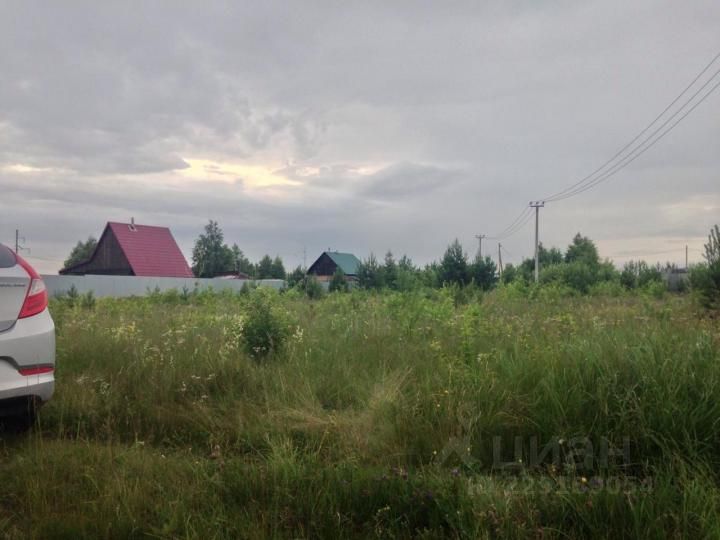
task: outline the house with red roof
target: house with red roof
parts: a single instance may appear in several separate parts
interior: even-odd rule
[[[89,259],[61,270],[59,274],[70,275],[114,275],[156,277],[174,277],[193,278],[193,274],[168,227],[161,227],[135,224],[133,220],[129,223],[108,222],[95,249]]]

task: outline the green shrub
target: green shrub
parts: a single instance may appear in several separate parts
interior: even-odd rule
[[[705,246],[705,253],[704,255],[707,262],[696,266],[691,270],[690,279],[691,288],[700,304],[704,309],[716,310],[720,309],[720,228],[716,224],[708,238],[708,242]]]
[[[638,275],[637,284],[640,288],[644,287],[652,282],[662,282],[662,275],[659,266],[649,266],[646,262],[642,261],[638,263]]]
[[[553,264],[543,267],[540,272],[540,284],[547,285],[555,283],[564,283],[565,279],[564,268],[566,264]]]
[[[502,299],[514,299],[527,298],[529,293],[530,287],[521,277],[512,281],[506,283],[498,287],[495,294]]]
[[[308,298],[312,300],[316,300],[321,298],[325,295],[325,291],[323,287],[320,283],[315,276],[306,276],[300,285],[301,288],[305,293]]]
[[[246,352],[252,357],[257,359],[265,357],[271,353],[281,351],[289,334],[289,316],[276,304],[275,291],[263,288],[259,288],[251,293],[248,304],[248,314],[244,324],[242,339]]]
[[[92,290],[90,290],[81,296],[81,306],[85,309],[94,309],[96,303],[96,299]]]
[[[717,270],[714,273],[712,268],[706,263],[702,263],[695,266],[690,269],[690,288],[696,300],[702,308],[709,310],[715,310],[720,309],[720,277]]]
[[[506,264],[502,273],[501,279],[502,283],[508,284],[512,282],[517,278],[518,274],[517,268],[511,263]]]
[[[578,291],[560,282],[553,282],[539,287],[535,287],[531,289],[530,297],[545,302],[555,302],[565,298],[573,297],[578,295]]]
[[[347,292],[349,289],[345,274],[342,269],[338,267],[333,275],[331,280],[329,284],[329,292]]]
[[[614,281],[618,281],[620,274],[611,261],[605,260],[598,265],[595,273],[595,277],[597,282]]]
[[[69,306],[74,306],[79,302],[80,295],[74,283],[70,288],[65,298]]]
[[[590,266],[586,263],[580,260],[576,260],[563,266],[564,283],[570,287],[584,294],[587,293],[591,285],[595,284],[596,277]]]
[[[663,281],[654,280],[646,283],[640,288],[643,294],[659,299],[663,297],[667,291],[667,287]]]
[[[637,264],[633,261],[629,261],[623,265],[623,269],[620,274],[620,282],[625,288],[629,289],[633,289],[637,288],[638,283],[637,268]]]
[[[591,296],[596,296],[619,297],[626,293],[622,284],[618,281],[601,281],[591,286],[588,292]]]

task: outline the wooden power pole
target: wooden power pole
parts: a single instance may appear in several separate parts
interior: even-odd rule
[[[535,283],[539,283],[539,209],[545,205],[544,201],[533,201],[529,203],[529,206],[535,208]]]
[[[498,243],[498,254],[499,270],[500,276],[502,279],[503,270],[503,266],[501,254],[501,250],[502,246],[501,243]]]
[[[479,235],[475,235],[475,238],[477,238],[479,242],[478,258],[482,260],[482,241],[486,236],[485,234],[481,234]]]

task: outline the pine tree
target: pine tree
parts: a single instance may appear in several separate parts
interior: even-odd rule
[[[452,283],[463,285],[467,284],[470,280],[467,256],[462,247],[459,240],[455,239],[448,247],[441,261],[439,269],[439,279],[441,284]]]

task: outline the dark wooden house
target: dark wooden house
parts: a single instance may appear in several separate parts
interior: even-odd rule
[[[361,264],[359,259],[354,255],[349,253],[344,253],[328,251],[322,253],[318,259],[308,268],[307,274],[316,276],[319,281],[329,281],[339,267],[342,270],[348,281],[355,281],[357,277],[358,268]]]
[[[188,264],[168,228],[143,225],[108,222],[95,249],[89,259],[61,270],[59,274],[74,275],[98,274],[155,277],[194,277]]]

